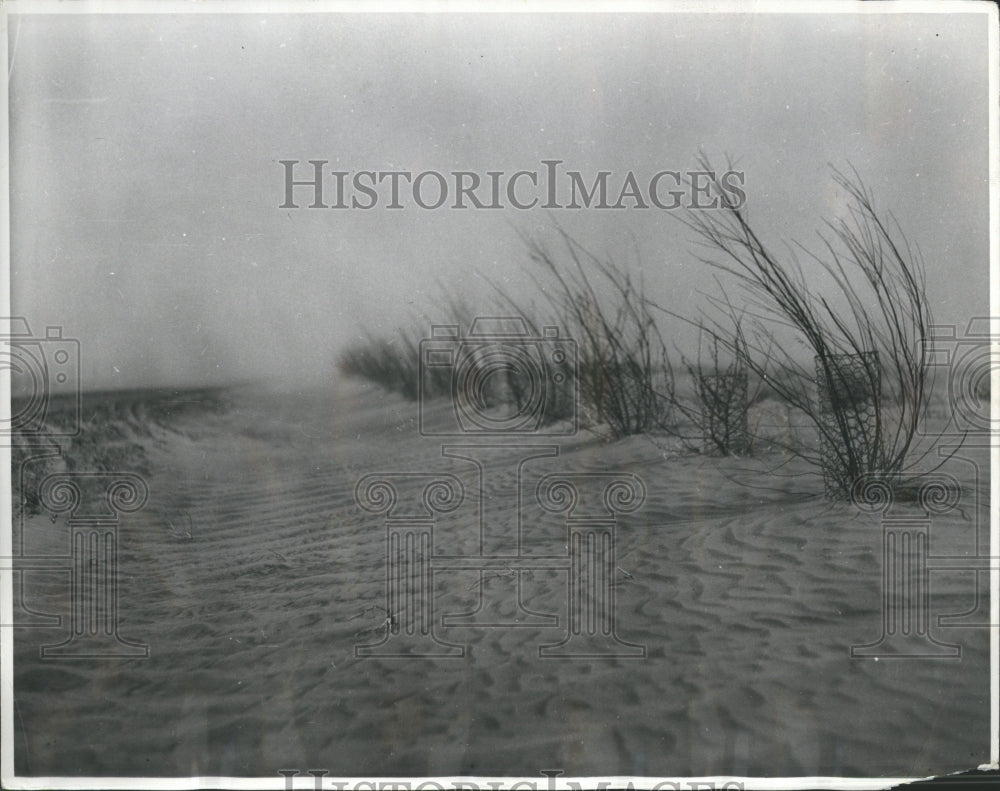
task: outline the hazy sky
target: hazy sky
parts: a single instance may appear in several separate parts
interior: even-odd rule
[[[590,180],[603,169],[617,185],[629,170],[648,180],[656,171],[691,169],[700,150],[720,164],[731,154],[744,172],[749,216],[777,248],[793,238],[814,247],[821,219],[842,216],[843,195],[831,185],[829,165],[854,165],[925,256],[935,318],[956,323],[987,312],[987,17],[954,14],[595,15],[12,15],[8,33],[11,136],[12,312],[28,318],[36,334],[55,323],[81,342],[85,387],[217,382],[266,374],[293,381],[327,374],[338,350],[364,327],[386,331],[428,308],[440,282],[461,293],[486,293],[476,274],[483,273],[527,298],[533,294],[519,231],[551,237],[552,216],[597,253],[640,259],[648,289],[679,309],[693,309],[712,285],[707,269],[692,258],[692,234],[665,210],[438,210],[284,209],[283,159],[324,159],[340,171],[539,171],[542,159],[558,159]]]

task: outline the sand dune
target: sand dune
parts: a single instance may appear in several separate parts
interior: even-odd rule
[[[488,540],[517,547],[517,452],[496,453],[484,467],[482,497],[475,464],[442,455],[442,441],[418,436],[415,405],[360,386],[344,385],[329,393],[284,395],[246,389],[228,393],[225,409],[158,410],[138,393],[116,406],[116,418],[149,455],[149,502],[141,512],[123,517],[120,529],[120,633],[151,648],[149,659],[41,661],[38,646],[62,640],[60,628],[16,631],[17,770],[34,775],[275,775],[281,768],[325,768],[333,775],[533,775],[557,767],[572,775],[922,775],[964,769],[987,760],[987,634],[985,628],[933,628],[937,639],[962,646],[961,659],[851,659],[850,646],[877,640],[881,626],[882,538],[878,518],[821,499],[819,482],[777,455],[725,460],[668,452],[643,436],[607,444],[585,433],[559,442],[559,455],[528,460],[522,470],[521,553],[536,558],[567,556],[567,530],[559,517],[541,510],[534,498],[536,480],[550,472],[633,472],[645,482],[646,502],[620,519],[616,534],[616,631],[623,641],[645,647],[645,658],[542,659],[537,647],[559,643],[567,629],[566,565],[515,572],[516,558],[489,571],[443,569],[434,573],[435,632],[442,641],[465,646],[464,655],[444,658],[356,657],[355,646],[378,643],[387,630],[384,520],[357,507],[354,486],[368,473],[440,472],[454,474],[466,488],[466,501],[435,524],[434,554],[467,557],[480,554],[477,512],[488,515]],[[976,518],[987,518],[981,499],[932,523],[933,553],[974,554]],[[975,574],[932,572],[932,616],[971,610],[977,593]],[[26,574],[27,601],[38,611],[59,612],[67,605],[65,573]],[[66,526],[41,515],[27,519],[24,534],[32,552],[65,552]],[[440,625],[441,617],[476,610],[486,621],[515,619],[518,582],[523,609],[546,617],[515,628]],[[949,468],[972,491],[973,467],[957,459]]]

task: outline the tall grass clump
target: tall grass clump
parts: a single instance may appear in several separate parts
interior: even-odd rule
[[[577,363],[558,372],[576,379],[548,389],[542,411],[545,421],[560,421],[580,411],[585,423],[605,426],[614,438],[672,427],[673,377],[665,346],[640,277],[637,281],[626,267],[596,257],[562,229],[557,229],[565,250],[565,257],[553,255],[539,240],[524,236],[530,263],[526,271],[548,303],[550,320],[540,321],[539,312],[494,283],[494,300],[485,311],[477,311],[439,284],[443,308],[435,309],[433,321],[412,324],[418,329],[400,330],[390,338],[368,334],[342,352],[337,363],[345,375],[360,377],[413,400],[419,395],[465,397],[455,389],[454,369],[420,366],[420,342],[435,323],[455,326],[457,346],[473,350],[478,340],[466,334],[479,316],[519,319],[528,330],[524,342],[508,335],[501,344],[520,348],[528,360],[547,326],[558,325],[561,337],[576,341]],[[515,365],[500,369],[488,359],[493,348],[484,345],[482,375],[490,384],[481,394],[485,408],[504,405],[516,412],[528,409],[539,394],[531,388],[533,380]],[[470,364],[475,366],[477,351],[462,359],[466,375]],[[571,403],[575,393],[580,404]]]
[[[561,228],[557,228],[567,260],[559,259],[538,238],[523,237],[534,269],[532,276],[568,335],[576,340],[578,352],[578,382],[581,405],[592,423],[606,425],[614,438],[672,428],[674,379],[665,344],[654,318],[641,276],[637,281],[626,267],[611,260],[597,257]]]
[[[676,435],[688,450],[718,456],[745,455],[751,452],[753,441],[749,427],[750,396],[748,392],[748,374],[743,362],[743,354],[730,355],[727,362],[724,348],[720,352],[720,342],[714,333],[709,333],[710,345],[707,360],[702,351],[703,329],[699,334],[698,357],[693,361],[682,355],[682,363],[688,375],[692,391],[689,398],[683,397],[677,389],[672,404],[683,421],[677,427]],[[738,340],[732,340],[732,345],[738,348]]]
[[[400,325],[391,336],[378,336],[370,331],[340,353],[336,365],[344,375],[369,381],[390,392],[396,393],[413,402],[421,396],[421,376],[423,376],[423,396],[445,396],[452,392],[452,379],[448,371],[438,368],[429,367],[421,371],[420,360],[420,342],[426,338],[433,324],[453,324],[467,331],[477,313],[467,302],[451,294],[443,285],[439,284],[443,308],[435,321],[421,321],[415,317],[406,325]]]
[[[919,423],[927,407],[929,392],[925,343],[931,322],[922,261],[892,216],[877,209],[872,194],[855,171],[849,177],[835,170],[833,178],[845,195],[848,210],[844,218],[825,222],[818,254],[796,245],[780,255],[765,242],[744,208],[716,181],[710,186],[719,208],[712,211],[691,211],[681,220],[695,232],[704,251],[698,258],[732,282],[746,299],[747,307],[735,309],[730,286],[711,302],[715,311],[708,325],[713,337],[751,373],[767,382],[781,400],[802,412],[819,435],[819,452],[789,448],[823,471],[830,497],[849,497],[853,485],[862,475],[876,474],[892,483],[914,467]],[[808,281],[798,255],[811,261],[816,273]],[[702,158],[703,170],[714,172]]]
[[[367,333],[362,340],[345,349],[338,358],[338,368],[346,375],[367,380],[378,385],[391,392],[397,393],[409,400],[416,400],[418,396],[419,375],[418,371],[419,357],[418,345],[411,333],[399,329],[395,336],[388,338],[380,338]]]

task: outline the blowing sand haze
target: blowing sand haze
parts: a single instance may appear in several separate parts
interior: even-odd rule
[[[824,778],[831,787],[958,772],[997,763],[995,427],[999,327],[989,235],[996,133],[987,98],[996,94],[996,11],[979,5],[844,5],[819,13],[677,8],[529,13],[340,13],[317,5],[274,12],[234,3],[211,14],[166,5],[66,8],[5,4],[10,146],[10,299],[0,349],[12,396],[1,439],[12,470],[1,565],[4,787],[186,784],[345,788],[435,778],[440,787],[561,789],[614,777],[621,786],[755,788],[775,778]]]

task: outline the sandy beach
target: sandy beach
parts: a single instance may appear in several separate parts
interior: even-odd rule
[[[876,642],[882,627],[882,533],[878,516],[823,499],[821,482],[799,463],[770,450],[752,458],[722,459],[673,451],[646,435],[610,442],[586,432],[537,444],[558,446],[558,453],[517,463],[525,448],[493,452],[480,475],[471,461],[442,455],[442,440],[418,435],[416,404],[352,381],[322,391],[284,394],[258,388],[232,388],[209,408],[190,395],[138,392],[118,397],[111,422],[146,452],[148,504],[119,522],[119,635],[149,647],[148,659],[40,659],[40,648],[66,638],[68,572],[24,573],[25,602],[36,612],[62,614],[62,627],[15,630],[16,769],[26,775],[277,776],[278,769],[326,769],[334,776],[536,775],[545,768],[587,775],[918,776],[967,769],[988,760],[988,654],[985,628],[938,627],[938,616],[971,610],[986,590],[970,571],[932,571],[930,610],[934,639],[961,647],[959,658],[852,659],[850,646]],[[448,566],[439,558],[479,554],[478,512],[489,515],[488,542],[517,551],[519,501],[522,557],[568,555],[566,523],[538,506],[535,486],[548,473],[634,474],[646,486],[645,502],[615,525],[614,629],[622,642],[643,647],[644,657],[540,657],[538,646],[558,644],[568,632],[567,565],[538,563],[517,573],[515,558],[486,572]],[[433,630],[439,642],[464,647],[449,656],[359,656],[356,647],[377,644],[387,636],[385,518],[358,507],[354,489],[366,474],[451,473],[465,488],[464,502],[434,524]],[[968,556],[976,553],[976,520],[987,519],[987,500],[971,463],[956,456],[945,468],[964,485],[961,507],[932,521],[931,555]],[[24,551],[36,555],[67,553],[67,520],[40,513],[23,519]],[[482,621],[516,621],[518,583],[522,609],[537,615],[516,626],[442,625],[442,619],[475,610],[483,593]]]

